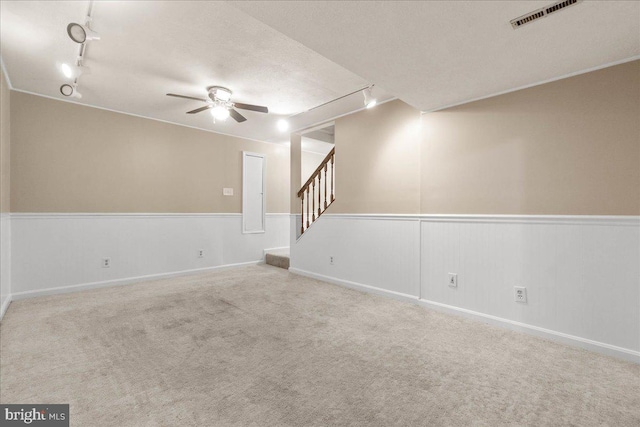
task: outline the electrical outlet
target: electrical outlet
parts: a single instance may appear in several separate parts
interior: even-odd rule
[[[199,250],[198,253],[198,258],[204,258],[204,250]]]
[[[330,256],[330,265],[334,265],[334,257],[332,256]]]
[[[233,196],[234,194],[234,189],[232,188],[223,188],[223,196]]]
[[[515,286],[514,289],[514,295],[515,301],[521,303],[525,303],[527,302],[527,298],[526,287],[521,287]]]
[[[110,268],[111,264],[111,259],[109,258],[103,258],[102,261],[102,265],[101,263],[102,268]]]
[[[455,273],[448,273],[448,286],[453,288],[457,288],[457,274]]]

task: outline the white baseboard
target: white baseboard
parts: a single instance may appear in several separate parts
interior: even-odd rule
[[[417,301],[418,305],[435,309],[442,312],[459,315],[486,323],[525,333],[580,348],[638,363],[640,363],[640,352],[620,347],[567,334],[519,322],[461,308],[421,299]]]
[[[5,300],[5,301],[0,307],[0,321],[2,320],[12,300],[12,296],[10,293]]]
[[[401,301],[408,302],[443,312],[462,316],[511,330],[525,333],[575,347],[582,348],[602,354],[633,362],[640,363],[640,352],[555,331],[490,315],[422,299],[412,295],[404,294],[332,277],[322,275],[291,267],[289,271],[293,273],[345,287],[391,298]]]
[[[255,265],[262,263],[262,260],[203,268],[140,276],[113,280],[58,287],[15,293],[11,295],[11,299],[15,301],[23,299],[82,291],[99,288],[125,285],[147,281],[194,274],[198,274],[226,269],[236,268],[244,266]]]

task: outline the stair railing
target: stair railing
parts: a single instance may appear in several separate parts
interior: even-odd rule
[[[335,189],[334,180],[335,146],[327,155],[298,192],[297,194],[301,201],[301,212],[302,216],[301,235],[308,229],[313,222],[317,220],[328,207],[332,204],[335,199],[334,190]],[[330,185],[328,190],[327,186],[330,178]],[[318,206],[316,210],[316,198]]]

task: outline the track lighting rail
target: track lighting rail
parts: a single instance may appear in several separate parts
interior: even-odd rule
[[[99,40],[100,36],[89,27],[92,20],[92,16],[94,1],[92,0],[89,3],[88,9],[84,25],[73,23],[68,24],[67,29],[67,33],[72,40],[80,45],[78,55],[75,61],[75,69],[72,70],[71,67],[66,66],[71,75],[66,77],[73,77],[73,84],[63,84],[60,88],[60,92],[65,96],[72,96],[78,98],[82,97],[77,90],[78,80],[81,74],[88,71],[88,68],[84,67],[84,61],[86,53],[87,42],[93,40]]]

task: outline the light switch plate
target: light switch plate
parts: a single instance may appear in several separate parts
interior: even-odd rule
[[[234,189],[232,188],[223,188],[223,195],[226,196],[233,196],[234,194]]]

